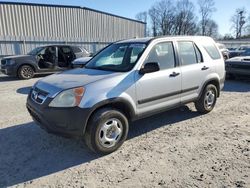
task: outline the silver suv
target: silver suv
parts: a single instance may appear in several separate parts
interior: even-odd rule
[[[129,127],[129,122],[144,117],[188,103],[194,102],[197,110],[202,113],[208,113],[214,108],[216,101],[224,84],[225,71],[223,58],[214,41],[208,37],[162,37],[158,38],[147,38],[126,40],[117,42],[110,45],[105,48],[93,57],[84,68],[71,70],[49,76],[38,81],[33,87],[27,99],[27,108],[36,123],[49,132],[67,136],[75,136],[84,138],[87,144],[93,151],[105,154],[111,153],[119,148],[126,139]]]

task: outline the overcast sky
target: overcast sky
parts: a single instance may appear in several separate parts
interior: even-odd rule
[[[38,3],[52,4],[67,5],[74,5],[92,8],[98,10],[107,12],[130,18],[135,18],[135,16],[138,12],[147,11],[153,4],[157,0],[69,0],[45,0],[41,1],[37,0],[29,0],[25,2]],[[248,15],[250,15],[250,0],[215,0],[215,6],[217,11],[213,13],[213,18],[217,23],[219,27],[219,34],[223,35],[230,32],[231,25],[230,20],[231,16],[235,13],[236,8],[241,8],[246,7],[244,8],[248,11]],[[198,11],[197,0],[190,0],[195,4],[197,16],[198,16]],[[16,0],[15,2],[24,2],[22,1]]]

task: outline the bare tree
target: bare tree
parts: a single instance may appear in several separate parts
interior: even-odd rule
[[[217,38],[218,36],[218,27],[217,23],[213,20],[209,19],[206,26],[207,36],[212,36],[210,37]]]
[[[193,35],[197,33],[197,24],[196,26],[197,19],[194,13],[196,11],[192,2],[188,0],[179,0],[177,3],[176,8],[175,25],[175,34],[178,35]]]
[[[174,28],[175,11],[175,7],[172,0],[162,0],[154,3],[154,5],[150,8],[149,13],[150,19],[152,23],[153,36],[162,35],[169,35],[173,34]]]
[[[141,12],[137,14],[136,14],[135,18],[140,21],[147,23],[147,15],[148,15],[146,11],[142,12]]]
[[[175,7],[172,0],[161,0],[160,2],[156,3],[156,9],[158,14],[160,30],[162,35],[169,35],[173,34],[174,25],[175,13]]]
[[[247,34],[250,38],[250,13],[247,20],[247,27],[246,25],[247,33]]]
[[[199,11],[201,15],[201,19],[200,23],[201,27],[201,34],[204,35],[208,35],[207,32],[207,28],[208,28],[207,26],[209,23],[210,18],[211,20],[211,16],[214,11],[216,11],[215,7],[213,6],[215,5],[214,0],[198,0],[199,10]]]
[[[242,34],[242,33],[246,28],[246,23],[245,19],[246,17],[246,12],[245,8],[240,8],[236,9],[236,10],[234,14],[231,18],[231,22],[232,24],[231,29],[233,30],[233,34],[234,33],[236,38],[241,38]]]
[[[159,33],[159,22],[157,10],[155,6],[155,5],[151,7],[148,13],[149,14],[152,26],[152,32],[153,36],[157,36]]]
[[[148,20],[148,15],[147,11],[143,11],[145,12],[141,12],[137,14],[136,14],[135,18],[138,20],[146,23],[145,34],[146,36],[150,36],[150,32],[149,34],[150,29],[148,27],[148,22],[147,24]]]

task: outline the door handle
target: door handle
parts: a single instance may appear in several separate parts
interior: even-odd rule
[[[206,66],[205,66],[200,69],[202,70],[206,70],[210,68]]]
[[[181,74],[179,73],[174,72],[170,74],[170,77],[175,77]]]

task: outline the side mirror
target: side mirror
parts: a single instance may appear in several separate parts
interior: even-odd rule
[[[149,62],[151,63],[147,63],[140,69],[139,74],[144,74],[149,73],[156,72],[160,70],[159,64],[156,62]]]

